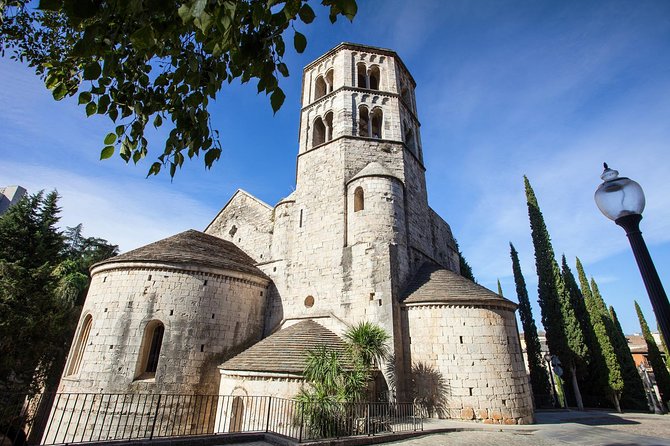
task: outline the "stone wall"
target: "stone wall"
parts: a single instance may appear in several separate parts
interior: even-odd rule
[[[442,417],[481,421],[496,424],[527,424],[533,422],[533,409],[530,386],[525,369],[520,347],[514,312],[506,308],[492,308],[457,305],[407,305],[402,309],[409,342],[407,353],[411,363],[413,379],[422,386],[414,391],[419,393],[420,399],[427,400],[430,414]]]
[[[204,268],[154,264],[108,264],[94,269],[90,289],[82,311],[81,323],[89,314],[92,318],[91,329],[78,372],[62,378],[59,388],[60,392],[109,392],[113,393],[142,392],[208,393],[218,391],[218,365],[237,351],[240,345],[247,345],[260,339],[262,333],[263,313],[267,281],[251,275],[232,272],[216,271]],[[146,326],[150,321],[160,321],[165,327],[155,378],[141,379],[137,368]],[[68,363],[66,374],[72,369]]]
[[[262,262],[270,259],[271,244],[273,224],[273,208],[242,190],[238,190],[210,224],[206,227],[205,233],[230,241],[240,248],[257,262]]]

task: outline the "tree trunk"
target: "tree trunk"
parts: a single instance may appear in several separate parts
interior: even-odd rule
[[[576,402],[579,410],[584,410],[583,402],[577,380],[576,373],[576,367],[573,362],[570,366],[570,369],[572,385]]]
[[[623,413],[620,406],[619,397],[619,392],[615,391],[614,390],[612,394],[615,407],[616,411],[619,413]]]

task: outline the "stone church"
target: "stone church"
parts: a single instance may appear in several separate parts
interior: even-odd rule
[[[92,281],[59,390],[65,392],[148,393],[294,396],[300,388],[307,350],[321,344],[340,349],[342,332],[362,320],[377,323],[389,333],[393,358],[386,368],[394,372],[390,394],[398,401],[412,401],[428,391],[440,392],[438,416],[512,424],[533,422],[531,392],[520,349],[514,303],[460,276],[457,250],[449,225],[428,206],[422,145],[413,78],[397,53],[384,49],[343,42],[304,68],[295,192],[272,206],[239,189],[202,233],[193,229],[103,261],[91,268]]]

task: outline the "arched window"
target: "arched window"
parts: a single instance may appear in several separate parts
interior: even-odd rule
[[[359,109],[358,132],[358,136],[369,137],[370,135],[369,115],[367,107],[363,106],[360,106]]]
[[[364,210],[364,193],[363,188],[359,186],[355,189],[354,194],[354,212],[358,212],[359,211]]]
[[[92,325],[92,317],[89,313],[84,319],[75,347],[72,351],[72,355],[66,376],[75,375],[79,372],[82,360],[88,340]]]
[[[371,137],[381,139],[382,137],[382,132],[383,114],[381,108],[377,108],[372,111],[371,118]]]
[[[326,141],[326,128],[321,118],[322,117],[317,117],[313,124],[314,130],[313,128],[312,147],[322,144]]]
[[[329,112],[325,115],[324,119],[325,129],[325,141],[331,141],[333,137],[333,112]]]
[[[405,130],[404,137],[404,141],[406,145],[412,152],[412,153],[416,153],[416,145],[415,141],[414,132],[412,128],[405,122],[404,124]]]
[[[368,74],[369,78],[368,83],[370,89],[375,90],[379,90],[380,88],[380,72],[379,67],[375,65],[371,67],[369,72]]]
[[[241,397],[237,396],[233,398],[231,409],[231,413],[229,425],[229,432],[240,432],[242,431],[244,416],[244,402]]]
[[[320,98],[324,96],[327,92],[327,87],[323,77],[322,76],[318,76],[315,83],[315,100]]]
[[[160,354],[164,332],[164,326],[162,322],[155,320],[148,323],[143,338],[138,365],[138,378],[143,379],[153,378],[156,372]]]
[[[327,93],[331,93],[333,91],[334,85],[334,74],[332,69],[326,73],[326,75],[325,80]]]
[[[368,88],[367,81],[367,72],[366,67],[364,63],[358,63],[357,66],[357,86],[360,88]]]

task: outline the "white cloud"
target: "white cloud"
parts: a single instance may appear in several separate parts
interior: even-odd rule
[[[206,207],[200,202],[173,189],[167,189],[149,181],[126,178],[103,179],[74,174],[68,171],[36,165],[9,163],[1,163],[0,168],[0,176],[4,184],[19,184],[25,187],[32,193],[42,189],[48,190],[57,189],[61,197],[61,227],[70,226],[83,223],[85,235],[100,237],[120,246],[123,252],[191,228],[203,230],[205,225],[215,216],[216,209]]]

